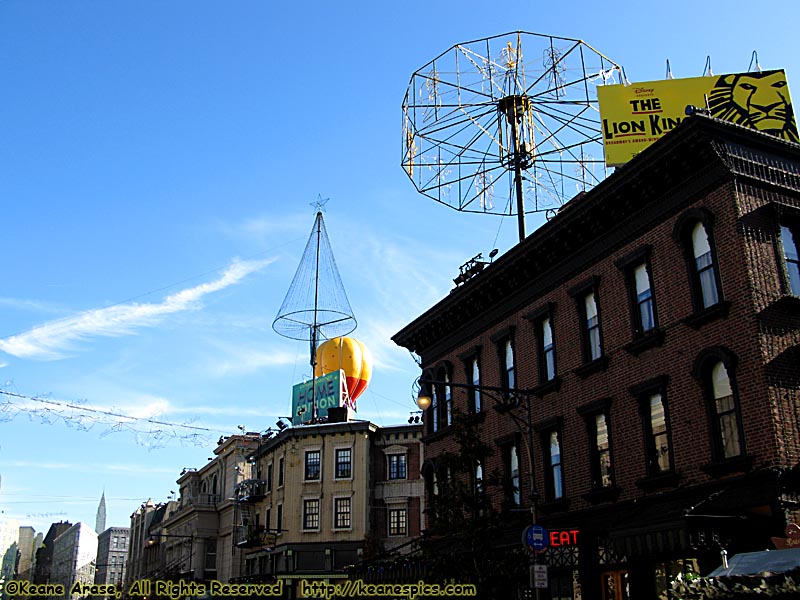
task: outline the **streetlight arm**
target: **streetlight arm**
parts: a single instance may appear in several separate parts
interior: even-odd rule
[[[508,408],[508,403],[504,398],[512,397],[519,398],[524,397],[526,404],[526,418],[521,417],[510,410],[506,413],[514,422],[519,429],[525,432],[525,438],[528,451],[528,458],[531,481],[531,502],[532,522],[536,524],[536,513],[539,495],[536,486],[535,477],[532,405],[531,398],[534,394],[533,390],[469,384],[420,378],[416,381],[420,391],[416,401],[418,407],[424,412],[432,405],[432,396],[424,392],[429,389],[439,386],[470,390],[475,390],[489,397],[497,407]]]

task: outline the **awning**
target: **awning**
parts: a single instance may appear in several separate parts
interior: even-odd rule
[[[800,547],[780,550],[770,550],[736,554],[728,561],[729,565],[727,568],[721,566],[709,574],[708,577],[714,577],[744,575],[758,575],[766,572],[774,574],[786,572],[800,567]]]

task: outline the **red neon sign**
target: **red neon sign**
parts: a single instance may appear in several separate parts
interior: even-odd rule
[[[578,536],[579,530],[575,529],[569,530],[554,530],[549,532],[549,545],[552,547],[572,546],[578,544],[577,538]]]

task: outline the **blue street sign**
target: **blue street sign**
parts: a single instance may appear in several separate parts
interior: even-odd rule
[[[545,549],[549,544],[549,535],[546,529],[540,525],[530,525],[523,531],[522,542],[525,547],[535,552],[539,552]]]

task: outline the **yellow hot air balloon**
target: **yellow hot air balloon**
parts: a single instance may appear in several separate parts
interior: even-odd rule
[[[317,348],[316,357],[315,378],[337,370],[344,370],[347,388],[352,408],[357,397],[361,395],[368,385],[372,371],[372,359],[371,354],[365,345],[357,339],[349,337],[337,337],[326,341]]]

